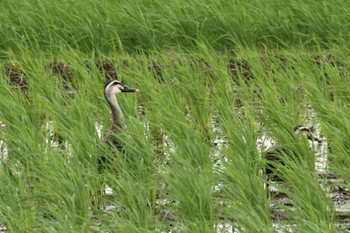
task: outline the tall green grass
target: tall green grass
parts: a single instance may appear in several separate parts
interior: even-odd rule
[[[0,138],[8,150],[8,156],[0,161],[0,223],[10,232],[208,232],[218,232],[224,223],[241,232],[274,232],[273,224],[277,223],[299,232],[333,232],[340,231],[336,208],[327,191],[329,187],[321,181],[314,169],[314,157],[305,140],[297,140],[292,130],[298,124],[321,124],[321,134],[326,137],[330,149],[328,154],[330,171],[343,180],[344,187],[349,187],[348,102],[349,87],[348,50],[344,44],[349,38],[347,1],[328,2],[294,1],[228,1],[205,2],[103,1],[22,1],[1,1],[0,20],[0,36],[1,66],[8,62],[15,64],[27,80],[28,90],[24,93],[10,84],[5,72],[0,72],[0,120],[6,127],[0,127]],[[291,198],[292,208],[284,205],[278,207],[286,212],[287,220],[276,222],[271,213],[272,197],[267,195],[266,180],[261,171],[264,163],[255,141],[267,136],[295,152],[295,159],[289,161],[281,170],[287,186],[277,186]],[[131,87],[140,89],[140,93],[117,96],[126,119],[127,130],[115,136],[125,145],[126,155],[105,144],[96,131],[96,125],[102,125],[102,135],[108,132],[111,122],[111,114],[103,95],[104,78],[95,66],[95,60],[112,60],[119,80]],[[66,64],[74,80],[73,84],[52,73],[50,63],[60,60]],[[241,69],[233,76],[228,63],[231,58],[249,65],[250,79]],[[97,163],[100,154],[112,159],[108,170],[99,173]],[[305,119],[307,106],[312,106],[317,118]],[[112,195],[102,194],[105,184],[113,189]],[[52,130],[63,140],[61,145],[51,137]],[[66,93],[66,86],[75,90],[74,99]],[[153,63],[160,67],[161,77],[151,68]],[[318,66],[315,62],[315,55],[323,55]],[[219,138],[223,141],[221,146],[213,145]],[[143,114],[138,112],[137,105],[142,105]]]
[[[335,44],[345,44],[349,37],[349,28],[347,23],[349,19],[349,7],[346,1],[273,1],[194,1],[190,2],[176,1],[161,2],[149,1],[82,1],[53,1],[38,0],[32,1],[23,0],[19,1],[2,1],[0,18],[1,22],[1,50],[16,50],[19,44],[23,44],[32,49],[41,49],[52,52],[57,52],[63,47],[72,47],[86,53],[97,52],[109,53],[126,49],[135,51],[139,49],[150,50],[180,45],[184,48],[196,48],[199,42],[203,42],[220,50],[224,50],[243,46],[249,48],[308,47],[319,47],[328,48]]]
[[[347,87],[339,84],[348,71],[344,68],[341,74],[327,64],[323,65],[331,77],[332,88],[320,76],[324,74],[311,60],[311,54],[285,52],[287,64],[272,53],[260,54],[253,51],[242,51],[238,57],[245,57],[250,66],[253,77],[249,82],[239,73],[237,77],[232,77],[227,64],[228,58],[202,46],[201,52],[168,51],[136,56],[125,53],[119,57],[114,57],[120,79],[128,85],[141,89],[140,94],[117,95],[129,129],[118,137],[126,147],[127,155],[105,145],[99,137],[95,128],[96,121],[103,125],[103,133],[107,132],[111,123],[109,110],[103,96],[103,79],[95,68],[87,69],[86,63],[93,65],[94,60],[72,50],[62,53],[60,58],[67,64],[76,80],[76,91],[74,99],[65,94],[62,78],[50,74],[49,64],[52,60],[43,53],[32,54],[10,55],[26,75],[29,87],[26,95],[10,86],[7,77],[2,74],[1,103],[1,120],[7,127],[2,129],[1,136],[9,151],[8,158],[2,162],[1,173],[3,184],[1,191],[1,222],[10,231],[123,231],[138,232],[175,229],[188,232],[215,232],[221,223],[228,223],[241,232],[273,232],[270,204],[273,200],[269,198],[265,189],[265,180],[260,171],[262,165],[261,155],[256,146],[256,140],[264,135],[263,131],[279,143],[294,150],[298,159],[290,161],[283,171],[288,188],[279,187],[291,197],[296,210],[285,207],[288,219],[285,223],[299,232],[336,232],[337,222],[334,204],[319,184],[318,177],[313,168],[314,158],[305,141],[298,141],[292,134],[294,126],[305,123],[306,104],[312,104],[318,116],[313,123],[320,123],[332,149],[329,153],[330,168],[348,184],[349,178],[347,173],[346,114]],[[97,160],[101,153],[112,158],[111,169],[102,173],[98,173]],[[64,139],[66,144],[56,146],[45,143],[50,140],[48,124]],[[163,81],[159,81],[149,68],[150,60],[155,60],[162,70]],[[217,137],[223,137],[226,145],[221,150],[214,147],[213,140]],[[100,194],[105,183],[113,189],[112,195]],[[137,103],[142,103],[145,113],[141,116],[137,111]],[[238,95],[244,108],[238,108],[235,104]],[[334,101],[330,101],[329,90],[334,91]],[[154,140],[160,140],[161,149],[155,147]],[[222,164],[219,168],[213,165],[219,160]],[[176,221],[162,218],[166,214]]]

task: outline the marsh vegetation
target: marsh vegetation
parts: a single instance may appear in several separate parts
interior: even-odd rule
[[[0,55],[1,59],[0,86],[0,225],[8,232],[305,232],[349,232],[350,166],[350,129],[350,107],[349,50],[346,42],[350,39],[348,27],[350,9],[346,1],[331,2],[289,1],[194,1],[190,2],[170,1],[166,2],[142,1],[69,1],[22,0],[0,2]],[[116,79],[141,91],[136,95],[117,95],[118,101],[125,117],[127,130],[115,135],[125,148],[126,155],[105,144],[101,138],[110,128],[111,120],[109,107],[104,98],[103,89],[105,81]],[[280,171],[284,183],[270,182],[261,172],[266,164],[261,155],[275,143],[293,149],[296,159],[287,159]],[[324,145],[295,138],[293,128],[298,125],[314,126],[316,136],[323,139]],[[97,160],[102,155],[110,159],[109,170],[99,173]],[[266,182],[278,189],[267,196]],[[101,191],[101,184],[108,184],[108,195]]]

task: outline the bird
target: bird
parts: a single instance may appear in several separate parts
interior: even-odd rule
[[[316,137],[314,137],[312,133],[314,129],[313,128],[313,127],[308,128],[303,125],[299,125],[295,127],[294,130],[295,135],[299,138],[297,139],[301,139],[301,136],[303,136],[307,138],[308,140],[317,142],[321,144],[322,142],[322,140]]]
[[[140,90],[135,88],[130,88],[125,85],[121,82],[117,80],[111,80],[105,84],[104,89],[104,95],[106,100],[110,107],[112,114],[112,124],[110,129],[107,133],[103,138],[103,141],[107,143],[108,145],[113,146],[120,151],[123,152],[123,147],[115,136],[115,134],[121,131],[126,128],[124,117],[117,101],[116,94],[123,93],[136,93]],[[100,156],[98,163],[100,169],[109,163],[108,157],[104,156]]]
[[[263,158],[264,158],[266,163],[265,168],[265,175],[266,175],[268,179],[276,181],[282,181],[282,179],[278,173],[278,171],[277,167],[280,166],[285,166],[285,161],[284,156],[288,156],[286,157],[293,159],[295,152],[290,148],[284,147],[280,145],[277,145],[270,148],[264,153]],[[294,127],[294,133],[296,136],[298,140],[302,140],[302,138],[306,138],[308,140],[321,144],[322,140],[312,135],[313,128],[309,128],[302,125],[297,125],[299,126]]]

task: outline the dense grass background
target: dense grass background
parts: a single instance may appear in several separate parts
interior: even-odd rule
[[[109,53],[122,49],[133,50],[137,49],[148,50],[177,46],[193,49],[197,47],[199,42],[206,43],[215,48],[223,50],[236,48],[242,46],[246,47],[285,48],[299,46],[329,48],[333,43],[346,45],[350,37],[348,21],[350,16],[347,1],[289,1],[285,0],[237,1],[169,1],[165,3],[156,1],[111,1],[107,0],[97,1],[92,0],[84,1],[60,1],[36,0],[32,1],[21,0],[17,1],[1,1],[0,6],[2,10],[0,14],[1,26],[0,35],[1,40],[0,48],[6,50],[10,48],[14,50],[23,44],[31,48],[47,50],[53,52],[66,47],[71,47],[86,53],[98,52]]]
[[[234,228],[240,232],[274,232],[273,222],[289,227],[296,232],[344,232],[336,213],[336,207],[326,190],[331,189],[319,177],[313,169],[314,158],[305,141],[298,141],[291,130],[298,124],[321,124],[322,136],[326,136],[331,149],[329,153],[329,169],[342,179],[344,189],[349,185],[349,106],[349,49],[345,42],[349,41],[349,7],[346,1],[216,1],[186,2],[173,0],[166,2],[144,1],[69,1],[22,0],[0,2],[0,46],[2,67],[15,66],[28,86],[24,92],[12,85],[6,72],[0,72],[0,129],[1,151],[0,224],[10,232],[171,232],[228,232]],[[276,221],[271,215],[271,197],[266,196],[265,179],[258,170],[264,165],[255,142],[266,135],[296,151],[297,161],[288,161],[288,166],[282,170],[289,188],[279,187],[290,196],[294,209],[282,205],[288,220]],[[140,94],[117,95],[129,129],[117,136],[124,144],[127,152],[126,156],[104,144],[95,127],[102,124],[102,134],[107,132],[111,123],[110,112],[103,95],[104,77],[94,65],[96,61],[110,60],[117,71],[118,78],[129,86],[139,88]],[[61,61],[68,67],[73,84],[52,73],[51,66],[54,61]],[[98,173],[97,158],[102,154],[113,159],[110,171]],[[105,182],[114,190],[112,195],[100,195]],[[307,105],[312,107],[318,117],[306,120]],[[73,99],[66,91],[67,86],[75,91]],[[64,143],[57,143],[59,137]],[[228,229],[221,229],[227,223]]]

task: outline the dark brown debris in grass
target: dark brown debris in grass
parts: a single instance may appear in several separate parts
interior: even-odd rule
[[[97,60],[95,63],[96,67],[99,71],[100,75],[106,79],[107,80],[111,80],[118,79],[117,71],[115,67],[115,61],[111,60]]]
[[[12,86],[16,88],[19,88],[22,92],[26,93],[28,89],[28,85],[26,80],[26,76],[24,72],[18,68],[19,66],[18,64],[10,62],[5,62],[3,66],[6,77],[8,77],[11,85]]]
[[[236,58],[231,57],[228,61],[228,64],[230,72],[235,82],[238,81],[238,77],[240,77],[244,78],[245,81],[248,81],[253,78],[252,71],[251,73],[251,68],[248,63],[248,62],[244,60],[240,60]]]
[[[60,76],[66,81],[71,82],[69,83],[74,83],[74,79],[73,76],[70,71],[67,65],[63,62],[59,61],[56,61],[50,64],[52,74],[55,76],[59,75]]]
[[[196,57],[191,57],[190,64],[191,68],[194,70],[200,70],[204,75],[206,77],[211,79],[215,77],[215,76],[212,69],[210,65],[205,59]]]
[[[66,91],[69,97],[74,97],[74,90],[72,90],[72,88],[76,89],[76,83],[74,77],[71,72],[69,68],[64,62],[60,61],[55,61],[51,63],[50,62],[50,67],[52,75],[54,76],[58,76],[62,77],[63,81],[64,88]]]
[[[332,55],[316,55],[311,58],[314,63],[320,68],[321,67],[325,64],[330,65],[336,67],[342,66],[342,65],[338,60],[337,58]]]

